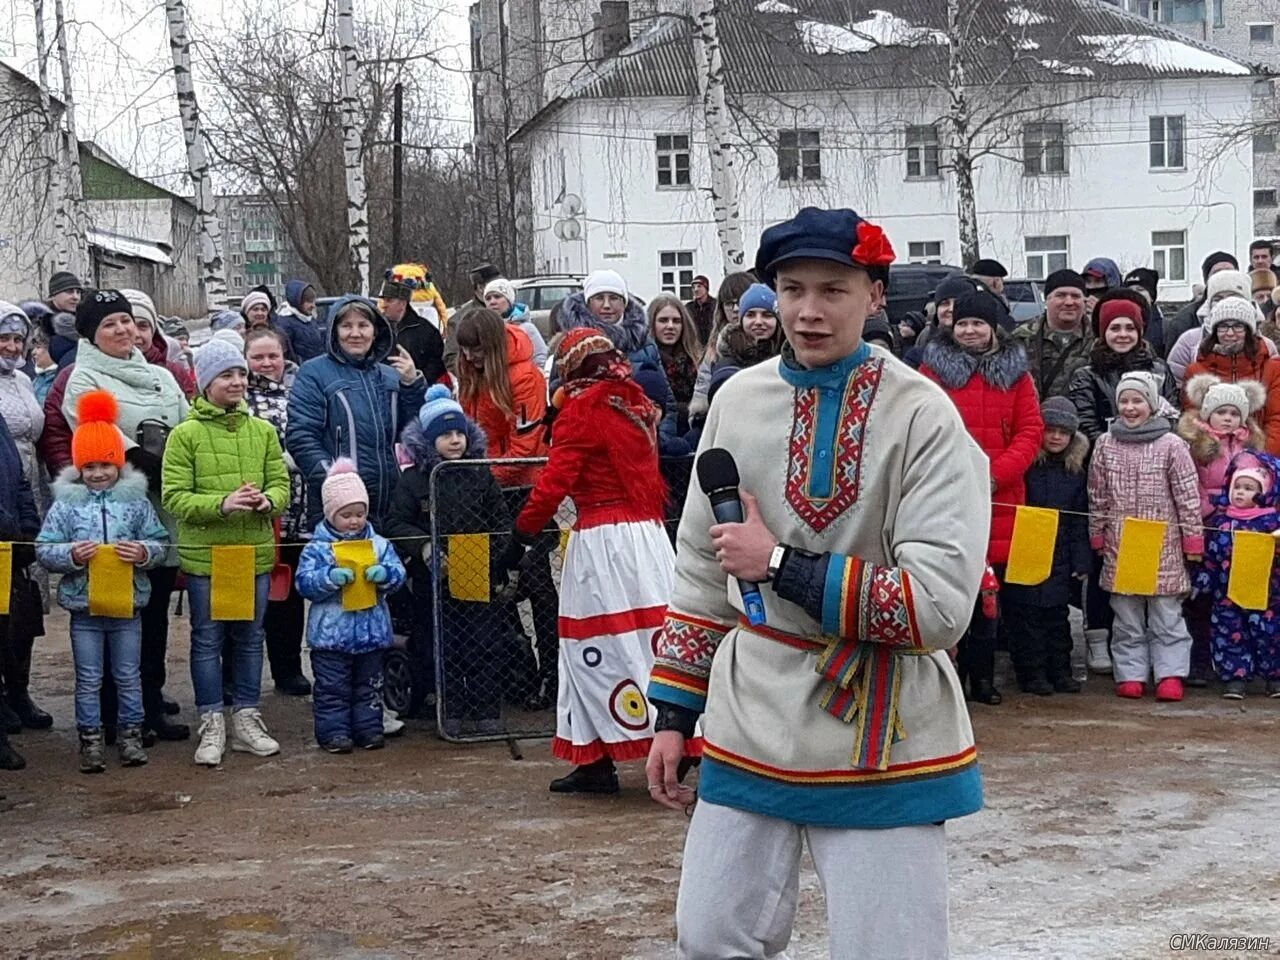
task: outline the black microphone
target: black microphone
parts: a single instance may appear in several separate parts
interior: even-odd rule
[[[708,497],[717,523],[743,523],[744,511],[738,489],[740,481],[739,473],[732,454],[723,448],[708,448],[697,458],[696,466],[700,487]],[[758,584],[738,578],[738,583],[749,622],[756,627],[766,623],[765,605]]]

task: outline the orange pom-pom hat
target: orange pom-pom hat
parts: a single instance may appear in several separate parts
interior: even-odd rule
[[[81,470],[89,463],[109,463],[123,469],[125,463],[124,438],[117,426],[118,406],[116,399],[110,392],[103,390],[93,390],[81,396],[76,407],[79,424],[74,432],[72,442],[72,459],[77,470]]]

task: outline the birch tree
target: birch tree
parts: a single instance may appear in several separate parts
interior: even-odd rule
[[[212,313],[226,308],[228,302],[224,265],[221,253],[221,230],[216,210],[212,183],[191,68],[190,42],[184,0],[166,0],[165,5],[178,101],[190,175],[194,190],[202,276],[208,310]]]
[[[62,175],[66,188],[64,192],[66,205],[70,207],[63,233],[67,238],[66,260],[59,261],[84,281],[88,283],[91,266],[87,240],[88,216],[83,197],[83,182],[79,156],[79,144],[76,121],[76,114],[66,33],[66,22],[63,0],[54,0],[56,40],[60,64],[66,133],[62,140]],[[43,77],[40,84],[43,92],[45,88]],[[43,46],[40,60],[43,67]]]
[[[54,262],[57,266],[70,264],[69,217],[63,170],[65,156],[61,140],[61,124],[53,108],[48,85],[48,48],[45,28],[43,0],[32,0],[37,48],[38,92],[41,110],[44,120],[44,130],[40,145],[46,179],[46,196],[54,208]],[[46,251],[38,250],[37,255],[43,260]]]
[[[958,229],[962,262],[968,266],[980,258],[977,205],[974,181],[974,159],[972,155],[972,117],[968,100],[962,39],[962,29],[959,0],[947,0],[948,75],[947,92],[949,103],[947,115],[951,133],[952,165],[956,180]]]
[[[694,48],[711,169],[711,194],[714,218],[726,275],[741,270],[744,262],[744,250],[733,149],[730,140],[730,129],[725,87],[725,73],[714,0],[695,0],[696,30]]]
[[[341,117],[350,247],[360,293],[367,296],[369,292],[369,235],[362,134],[359,118],[358,83],[358,62],[355,43],[353,0],[337,0],[337,32],[342,69],[341,78]]]

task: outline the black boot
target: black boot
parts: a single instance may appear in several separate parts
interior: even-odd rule
[[[293,676],[283,678],[275,682],[275,691],[284,695],[303,697],[310,695],[312,691],[311,683],[301,673]]]
[[[977,702],[993,706],[1002,704],[1002,695],[995,687],[993,681],[973,679],[971,683],[970,699]]]
[[[8,705],[18,717],[22,726],[28,729],[50,729],[53,724],[53,718],[34,703],[29,695],[29,687],[33,638],[24,643],[15,638],[11,638],[10,654],[6,661],[5,691]]]
[[[12,710],[8,704],[7,698],[0,696],[0,732],[7,734],[20,734],[23,728],[21,720],[17,713]]]
[[[617,794],[620,789],[615,767],[611,759],[605,758],[591,764],[575,767],[573,771],[564,777],[551,782],[550,791],[554,793],[578,793],[608,795]]]
[[[171,722],[163,712],[147,718],[144,724],[144,739],[167,741],[184,741],[190,739],[190,730],[187,724]],[[148,739],[147,734],[153,735]],[[145,746],[153,745],[149,743]]]
[[[179,714],[181,710],[180,705],[176,702],[162,697],[162,705],[164,714],[171,716],[175,716]]]
[[[13,749],[5,733],[0,730],[0,769],[13,771],[25,769],[26,764],[25,759]]]
[[[1048,680],[1043,673],[1037,673],[1019,679],[1018,684],[1019,688],[1022,692],[1040,696],[1046,696],[1054,694],[1054,686]]]

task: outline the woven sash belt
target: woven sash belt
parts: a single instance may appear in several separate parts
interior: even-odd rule
[[[899,719],[900,658],[906,656],[927,656],[934,651],[890,646],[826,636],[814,638],[788,633],[764,626],[753,626],[740,617],[738,628],[794,648],[817,654],[816,672],[829,683],[819,703],[820,707],[846,724],[854,724],[854,743],[851,764],[858,769],[887,770],[891,745],[907,736]]]

